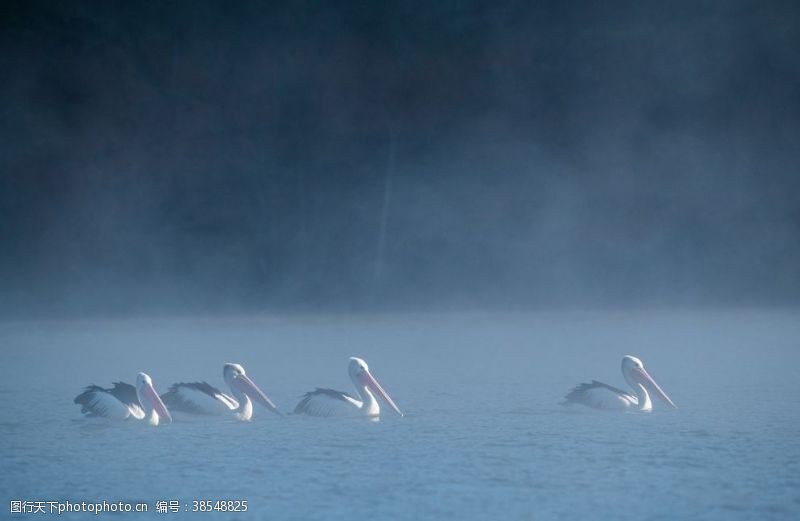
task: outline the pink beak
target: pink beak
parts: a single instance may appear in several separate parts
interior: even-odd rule
[[[172,422],[172,417],[165,405],[154,389],[152,385],[145,385],[141,393],[143,397],[150,402],[150,406],[158,415],[160,419],[170,423]]]
[[[380,385],[377,381],[367,370],[362,373],[362,383],[367,386],[387,404],[400,416],[404,416],[397,406],[391,398]]]
[[[673,402],[653,379],[645,369],[634,368],[633,372],[639,379],[641,383],[647,387],[662,400],[670,405],[674,408],[678,408]]]
[[[276,414],[280,415],[281,413],[274,404],[260,388],[247,376],[243,374],[240,374],[233,379],[232,385],[245,394],[252,400],[260,403]]]

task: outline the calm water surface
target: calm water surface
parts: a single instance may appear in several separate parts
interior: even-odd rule
[[[196,514],[203,519],[460,519],[800,519],[800,311],[722,311],[484,314],[34,322],[0,323],[0,435],[2,518],[44,518],[10,513],[10,500],[147,501],[151,513],[112,515],[115,519],[190,518],[192,513],[155,514],[155,501],[179,500],[182,508],[197,499],[247,499],[250,511],[240,514]],[[133,382],[137,371],[147,371],[162,393],[175,380],[205,380],[222,388],[221,365],[237,360],[282,409],[290,412],[303,392],[319,385],[353,392],[346,374],[347,356],[364,356],[377,378],[407,415],[401,419],[385,409],[382,421],[277,417],[258,407],[252,424],[223,419],[185,421],[154,429],[133,422],[117,423],[82,418],[72,399],[88,383]],[[652,414],[607,413],[560,407],[560,399],[573,385],[593,378],[623,387],[619,358],[628,353],[640,356],[650,372],[681,409],[669,410],[658,401]],[[73,514],[66,519],[91,519],[93,514]]]

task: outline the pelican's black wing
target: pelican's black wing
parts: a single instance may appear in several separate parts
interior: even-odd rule
[[[238,403],[233,397],[229,396],[206,382],[195,382],[185,383],[181,382],[172,385],[161,397],[165,404],[170,410],[203,415],[221,414],[238,407]]]
[[[90,385],[74,399],[74,403],[81,405],[81,412],[90,416],[95,416],[124,419],[132,415],[140,419],[144,417],[144,411],[139,402],[135,387],[122,382],[115,382],[110,390],[94,385]]]
[[[635,402],[636,398],[631,393],[598,381],[594,380],[590,383],[584,383],[580,384],[574,388],[565,396],[565,400],[561,405],[567,405],[576,403],[596,408],[607,408],[607,398],[617,399],[632,400]]]
[[[331,405],[340,402],[352,406],[361,402],[352,396],[344,392],[326,388],[316,388],[315,390],[305,394],[294,410],[294,414],[307,414],[315,416],[327,416],[333,413]]]

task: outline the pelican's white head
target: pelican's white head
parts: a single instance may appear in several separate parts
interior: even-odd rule
[[[361,374],[365,372],[369,372],[369,368],[367,364],[363,359],[356,357],[351,357],[349,360],[348,371],[351,379],[357,379]]]
[[[152,386],[152,380],[150,376],[145,373],[141,372],[137,374],[137,388],[140,388],[145,385],[149,385]]]
[[[357,387],[363,386],[367,388],[379,397],[399,415],[403,417],[403,413],[399,409],[392,399],[380,385],[376,379],[371,374],[368,366],[363,359],[356,357],[351,357],[349,362],[348,371],[351,379]]]
[[[263,391],[247,376],[242,365],[235,363],[225,363],[223,369],[223,376],[225,381],[237,397],[241,399],[243,394],[252,400],[261,404],[277,414],[280,414],[279,410]]]
[[[225,363],[223,367],[223,376],[226,382],[226,383],[230,383],[234,378],[240,375],[246,375],[245,370],[242,365],[235,363]]]
[[[629,355],[623,357],[621,369],[626,382],[634,388],[638,385],[642,385],[647,390],[658,396],[662,400],[674,408],[678,408],[677,407],[644,368],[642,361],[639,358]]]
[[[154,425],[158,425],[160,419],[172,423],[172,417],[165,405],[154,388],[151,377],[145,373],[141,372],[137,376],[137,386],[136,384],[137,397],[146,414],[150,417],[149,421]]]

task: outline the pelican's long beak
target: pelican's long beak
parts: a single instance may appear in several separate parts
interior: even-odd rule
[[[397,406],[391,398],[380,385],[374,377],[367,371],[366,371],[361,374],[364,379],[364,384],[366,385],[386,403],[400,416],[404,416]]]
[[[260,403],[276,414],[281,415],[280,412],[274,404],[262,390],[247,376],[243,374],[240,374],[233,379],[233,385],[235,386],[253,400]]]
[[[170,423],[172,422],[172,416],[152,385],[148,384],[145,384],[142,393],[143,397],[150,402],[151,407],[158,415],[160,420]]]
[[[670,405],[674,408],[678,408],[677,407],[664,391],[660,387],[644,368],[636,368],[632,371],[639,379],[641,383],[647,387],[662,400]]]

